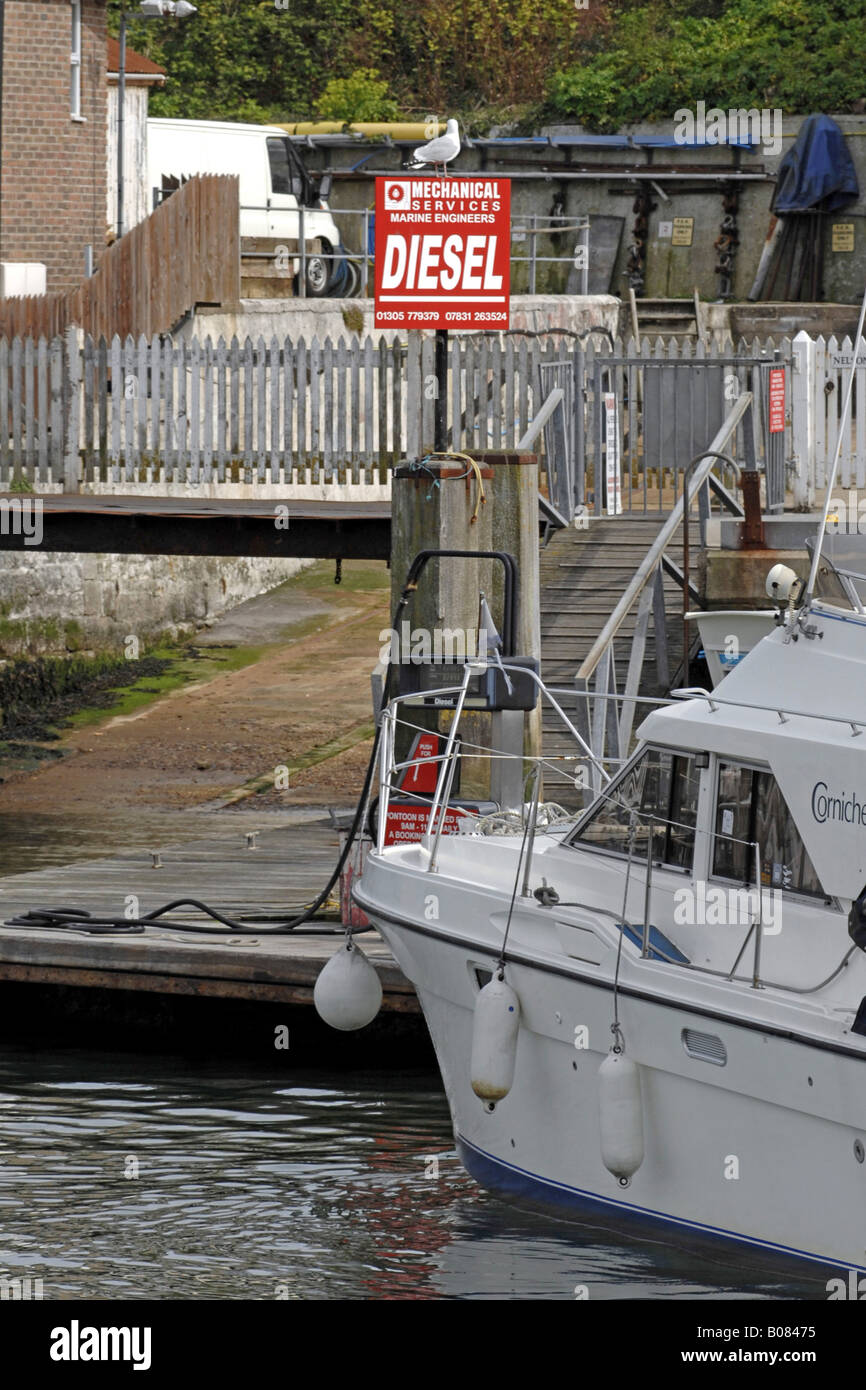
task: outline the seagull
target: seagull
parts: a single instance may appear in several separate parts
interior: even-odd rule
[[[414,151],[414,164],[409,167],[419,167],[424,164],[432,164],[435,168],[441,164],[443,176],[446,171],[445,165],[459,154],[461,145],[457,120],[452,118],[447,121],[445,134],[437,137]]]

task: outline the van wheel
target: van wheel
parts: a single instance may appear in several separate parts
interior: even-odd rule
[[[324,257],[332,255],[332,246],[327,242],[322,240],[322,254],[309,256],[306,262],[306,288],[308,296],[316,298],[326,296],[332,276],[332,262]]]

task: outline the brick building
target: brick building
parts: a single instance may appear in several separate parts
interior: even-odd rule
[[[107,45],[106,0],[0,0],[0,262],[43,262],[47,267],[47,292],[73,289],[84,278],[86,246],[91,245],[95,262],[105,245],[107,182],[106,135],[106,51]]]

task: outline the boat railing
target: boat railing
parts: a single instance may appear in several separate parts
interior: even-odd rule
[[[624,922],[626,902],[620,914],[591,903],[571,902],[562,906],[582,908],[586,911],[611,918],[621,927],[627,925],[641,936],[640,958],[645,961],[659,956],[665,964],[737,983],[749,983],[753,989],[771,988],[800,995],[817,993],[831,983],[843,971],[856,948],[855,944],[846,950],[841,960],[829,974],[813,985],[795,985],[762,977],[762,956],[766,929],[764,915],[764,883],[760,845],[757,841],[743,839],[732,834],[706,830],[712,841],[723,839],[727,844],[739,844],[749,851],[749,861],[753,867],[753,878],[742,884],[743,890],[754,894],[754,906],[746,932],[730,968],[720,969],[668,956],[658,944],[651,944],[652,919],[653,831],[656,827],[694,828],[681,822],[652,813],[632,809],[634,823],[643,822],[647,826],[643,923]],[[751,976],[736,973],[753,937]],[[602,790],[599,799],[608,797],[608,793]]]
[[[708,692],[702,687],[682,687],[671,691],[671,700],[703,699],[708,705],[711,714],[721,707],[726,707],[775,714],[782,725],[794,718],[804,718],[851,727],[851,737],[860,737],[866,729],[866,717],[862,716],[827,714],[812,710],[803,710],[787,704],[755,702],[720,697],[716,691]]]
[[[632,812],[636,821],[643,821],[647,826],[643,923],[628,921],[626,911],[617,912],[594,903],[575,901],[558,904],[562,908],[578,908],[588,913],[609,918],[622,930],[627,926],[640,936],[640,960],[655,961],[697,974],[703,974],[731,982],[748,984],[755,989],[769,988],[800,995],[817,993],[831,983],[842,971],[857,948],[854,944],[846,950],[841,960],[828,975],[813,985],[797,985],[762,977],[762,958],[765,931],[764,910],[764,887],[760,845],[755,841],[747,840],[728,834],[721,836],[715,831],[707,832],[713,837],[747,847],[755,876],[742,886],[748,892],[754,892],[754,908],[745,934],[730,968],[720,969],[668,955],[660,945],[651,939],[652,928],[653,832],[654,827],[682,826],[681,822],[644,812]],[[751,975],[736,973],[751,941],[753,941]]]
[[[530,669],[513,665],[506,658],[501,661],[466,661],[461,685],[448,685],[424,691],[424,701],[457,697],[445,750],[430,761],[439,763],[436,788],[430,801],[430,807],[422,842],[428,850],[436,850],[441,835],[455,774],[456,760],[469,745],[475,752],[491,759],[509,758],[552,770],[558,766],[551,758],[507,752],[459,742],[457,736],[470,681],[476,675],[493,665],[507,673],[512,671],[536,683],[541,699],[548,703],[574,740],[578,749],[574,759],[594,769],[599,783],[604,786],[610,783],[619,760],[600,761],[557,697],[573,697],[573,690],[547,686],[541,677]],[[395,754],[397,725],[423,730],[423,726],[414,724],[400,717],[401,710],[418,706],[418,694],[413,692],[392,697],[382,714],[379,771],[379,803],[377,845],[379,852],[384,849],[388,807],[393,791],[392,780],[396,774],[416,765],[417,759],[396,760]],[[669,704],[671,700],[664,698],[638,697],[640,703],[655,706]],[[413,800],[427,801],[413,793]],[[435,873],[435,851],[431,868]],[[585,808],[580,808],[574,815],[582,814]],[[591,786],[588,777],[584,785]]]
[[[654,826],[683,828],[684,823],[645,812],[635,812],[635,819],[647,824],[643,922],[628,921],[626,911],[617,912],[592,902],[570,901],[558,905],[565,910],[576,908],[611,920],[622,930],[628,925],[640,938],[640,960],[655,964],[659,962],[733,983],[746,983],[756,989],[770,988],[799,995],[815,994],[832,982],[846,966],[856,948],[853,944],[830,973],[814,985],[797,985],[762,977],[762,960],[765,932],[761,854],[759,843],[726,834],[724,839],[747,847],[754,875],[742,888],[755,893],[755,908],[731,967],[717,968],[667,956],[660,946],[651,942]],[[426,829],[420,840],[428,855],[427,872],[436,873],[439,846],[446,820],[458,759],[467,755],[467,745],[457,739],[457,710],[445,751],[428,760],[439,764],[440,769],[434,794],[411,793],[412,801],[429,807]],[[397,719],[397,707],[414,698],[406,696],[394,698],[383,712],[377,826],[377,853],[385,850],[392,775],[416,765],[417,759],[393,760],[395,729],[401,723],[423,732],[423,726]],[[533,763],[525,782],[534,781],[534,787],[519,815],[525,843],[517,871],[521,896],[531,897],[530,876],[534,843],[538,829],[542,776],[546,760],[522,757],[520,761]],[[497,815],[482,815],[462,807],[460,815],[482,827],[497,819]],[[500,757],[518,757],[469,743],[469,753]],[[571,827],[585,814],[583,810],[562,813],[562,827]],[[751,942],[753,947],[750,974],[736,973]],[[466,678],[461,686],[450,686],[424,694],[457,695],[467,686]],[[671,704],[674,700],[641,697],[648,705]],[[710,695],[706,691],[677,691],[677,696]],[[584,741],[566,718],[569,726],[588,757]],[[611,794],[602,788],[592,805]],[[545,694],[550,695],[557,688],[548,688],[539,680]],[[554,827],[548,824],[544,833],[551,833]],[[708,831],[714,839],[719,833]]]

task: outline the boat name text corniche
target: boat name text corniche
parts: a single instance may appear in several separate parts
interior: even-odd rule
[[[811,808],[813,817],[817,823],[822,824],[833,821],[866,826],[866,803],[860,801],[855,792],[848,796],[843,789],[841,796],[830,795],[827,782],[819,781],[812,787]]]

